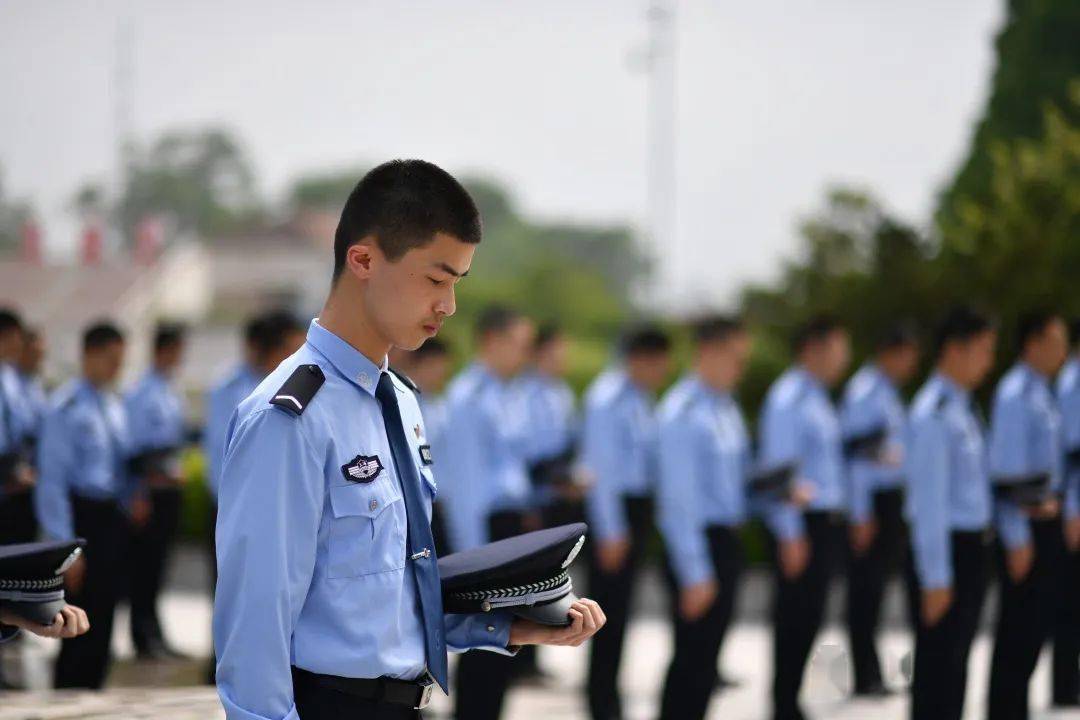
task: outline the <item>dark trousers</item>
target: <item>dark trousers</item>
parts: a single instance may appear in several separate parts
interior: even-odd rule
[[[506,692],[514,669],[514,658],[486,651],[471,651],[462,655],[457,669],[455,715],[460,720],[496,720],[500,717]],[[490,541],[495,541],[521,534],[524,530],[524,517],[522,512],[504,511],[491,514],[488,521]]]
[[[617,685],[626,628],[630,612],[634,586],[649,539],[653,531],[653,502],[651,498],[626,497],[624,503],[629,530],[630,549],[625,563],[616,573],[602,572],[594,556],[589,569],[589,594],[602,608],[607,618],[606,626],[591,639],[587,688],[590,715],[594,720],[619,720],[622,716],[621,702]]]
[[[152,489],[150,498],[153,507],[146,526],[132,530],[130,558],[130,582],[131,632],[134,645],[138,652],[148,652],[165,645],[157,604],[171,551],[179,526],[181,503],[181,489],[177,487]]]
[[[672,611],[675,634],[673,657],[669,665],[662,694],[660,720],[691,720],[705,717],[710,698],[715,687],[717,676],[715,669],[723,641],[733,616],[738,580],[743,566],[741,546],[735,528],[717,526],[707,529],[707,540],[718,589],[716,600],[703,616],[693,621],[686,621],[678,611],[678,598],[679,588],[672,571],[668,567],[667,578],[673,595]]]
[[[23,492],[16,493],[0,498],[0,545],[33,542],[37,536],[37,527],[32,498],[33,494],[32,490],[28,489]]]
[[[931,628],[920,620],[917,631],[910,717],[914,720],[960,720],[963,713],[969,653],[978,625],[986,594],[988,554],[986,534],[982,532],[953,532],[951,536],[953,573],[953,602],[943,617]]]
[[[419,720],[422,716],[420,711],[406,706],[363,699],[347,693],[320,685],[314,681],[312,674],[303,672],[293,668],[293,684],[294,700],[300,720]]]
[[[1064,706],[1080,704],[1080,551],[1071,552],[1063,548],[1059,573],[1060,585],[1057,604],[1054,610],[1052,692],[1053,704]]]
[[[779,566],[777,540],[773,539],[772,555],[776,564],[773,610],[773,675],[772,692],[774,720],[802,720],[803,716],[798,701],[806,665],[815,640],[823,622],[828,593],[844,538],[844,528],[838,514],[813,511],[804,513],[805,533],[810,546],[809,560],[802,574],[793,579],[785,578]]]
[[[110,647],[114,613],[123,579],[123,560],[127,544],[128,520],[117,502],[110,500],[94,500],[72,497],[72,505],[75,533],[87,541],[83,556],[86,566],[82,584],[78,592],[67,592],[67,602],[85,609],[90,621],[90,630],[82,636],[63,640],[56,665],[54,682],[56,688],[83,688],[100,689],[106,678],[110,661]]]
[[[1018,583],[1013,582],[1006,569],[1004,548],[999,546],[1000,597],[990,678],[988,706],[988,720],[1026,720],[1029,716],[1029,693],[1030,677],[1036,666],[1041,649],[1050,636],[1053,628],[1054,612],[1059,592],[1057,580],[1063,546],[1060,520],[1029,520],[1035,551],[1034,560],[1027,576]]]
[[[903,492],[899,489],[878,491],[873,498],[874,518],[877,525],[877,532],[871,545],[862,556],[856,556],[848,544],[848,568],[846,610],[846,620],[853,661],[855,693],[871,690],[882,685],[881,665],[876,646],[876,641],[884,592],[888,580],[904,567],[902,560],[907,544],[907,531],[903,516]]]

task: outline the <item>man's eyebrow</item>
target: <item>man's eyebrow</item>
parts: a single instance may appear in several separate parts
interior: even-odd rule
[[[435,267],[455,277],[462,278],[467,276],[469,272],[467,269],[465,272],[459,272],[444,262],[435,263]]]

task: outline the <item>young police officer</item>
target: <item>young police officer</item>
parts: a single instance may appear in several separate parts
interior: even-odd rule
[[[311,323],[305,345],[276,369],[239,407],[230,422],[220,486],[217,543],[220,570],[214,620],[218,688],[228,718],[417,718],[431,680],[447,689],[447,651],[480,648],[506,653],[523,644],[580,644],[602,626],[606,618],[592,600],[574,603],[568,628],[545,627],[498,612],[444,617],[430,525],[431,502],[436,490],[432,457],[412,384],[388,371],[386,356],[392,345],[412,350],[434,334],[455,310],[454,284],[468,272],[480,233],[480,218],[472,199],[450,174],[426,162],[411,160],[382,164],[362,179],[345,204],[335,240],[335,269],[330,294],[319,318]]]

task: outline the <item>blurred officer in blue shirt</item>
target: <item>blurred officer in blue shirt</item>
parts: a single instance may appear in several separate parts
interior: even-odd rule
[[[704,719],[717,677],[714,670],[733,612],[743,558],[738,533],[746,517],[746,483],[751,457],[750,443],[742,414],[733,393],[744,372],[750,347],[749,337],[740,321],[726,316],[701,319],[694,327],[695,350],[692,370],[668,391],[658,407],[659,447],[659,479],[656,492],[657,520],[667,552],[669,580],[674,590],[675,651],[667,671],[659,717],[665,720]]]
[[[530,431],[527,451],[529,470],[538,504],[542,510],[545,527],[550,527],[584,521],[583,490],[575,471],[575,460],[580,432],[580,424],[576,410],[574,393],[565,377],[568,370],[569,340],[558,327],[548,324],[539,329],[533,349],[531,366],[518,383],[529,418]]]
[[[107,676],[114,610],[124,579],[124,555],[127,550],[130,511],[135,488],[126,467],[130,454],[129,426],[122,398],[112,390],[121,372],[126,345],[122,333],[108,321],[92,325],[83,333],[81,375],[56,391],[46,416],[38,449],[39,480],[33,497],[38,521],[48,539],[66,540],[81,536],[88,542],[83,554],[65,575],[66,601],[84,608],[92,623],[89,633],[63,642],[55,669],[56,688],[101,688]]]
[[[600,374],[585,392],[584,422],[580,462],[591,483],[585,503],[592,541],[589,588],[604,608],[609,620],[608,629],[593,642],[590,653],[587,687],[590,712],[594,720],[608,720],[623,717],[617,681],[635,581],[654,526],[654,496],[658,470],[656,424],[654,409],[655,397],[665,382],[670,369],[671,340],[658,326],[646,325],[631,329],[622,340],[620,361]]]
[[[984,424],[970,394],[980,386],[993,365],[997,331],[988,318],[969,308],[957,307],[944,318],[936,337],[936,369],[912,401],[909,420],[906,472],[908,480],[907,516],[911,532],[913,558],[921,599],[920,623],[917,629],[911,711],[911,720],[960,720],[963,714],[969,652],[985,596],[987,555],[992,505]]]
[[[171,547],[179,526],[183,480],[180,464],[180,452],[186,441],[184,401],[173,383],[185,350],[185,329],[177,324],[163,323],[154,330],[151,367],[125,397],[130,430],[131,471],[148,503],[146,516],[133,518],[129,591],[132,639],[138,655],[143,658],[160,659],[180,656],[166,641],[156,607]]]
[[[32,413],[33,408],[19,373],[17,364],[24,350],[25,340],[23,323],[14,310],[0,308],[0,543],[20,543],[34,541],[36,533],[32,503],[32,493],[36,476],[31,450],[33,438],[37,431],[37,423]]]
[[[1021,507],[1003,497],[996,501],[996,520],[1002,562],[1001,587],[988,699],[989,720],[1023,720],[1028,718],[1028,693],[1030,680],[1042,648],[1051,633],[1059,589],[1058,573],[1064,548],[1059,502],[1053,495],[1036,507]],[[1067,323],[1053,312],[1039,311],[1021,316],[1017,330],[1018,361],[1001,379],[995,391],[989,446],[989,469],[993,482],[1000,485],[1041,476],[1055,495],[1063,489],[1063,460],[1060,412],[1050,384],[1068,355]]]
[[[30,461],[36,462],[36,447],[45,413],[48,409],[48,397],[41,379],[41,373],[45,355],[45,346],[43,337],[37,329],[24,326],[22,351],[16,363],[21,390],[26,406],[28,421],[28,429],[24,440],[28,450]]]
[[[448,386],[445,437],[445,453],[440,471],[452,549],[457,552],[540,528],[528,475],[527,452],[531,428],[523,399],[514,382],[527,363],[536,330],[531,320],[507,307],[491,306],[481,312],[476,323],[477,355],[475,361],[459,373]],[[478,653],[462,657],[458,670],[455,708],[457,718],[499,718],[506,689],[515,669],[509,658]]]
[[[1075,348],[1058,378],[1057,393],[1062,420],[1062,432],[1064,463],[1064,498],[1063,507],[1065,550],[1063,554],[1060,575],[1062,585],[1055,616],[1052,685],[1052,701],[1056,706],[1071,707],[1080,705],[1080,320],[1073,320],[1070,329],[1070,339]]]
[[[418,400],[424,420],[426,435],[433,457],[443,458],[448,457],[445,442],[447,423],[447,400],[444,393],[452,366],[452,360],[449,347],[438,337],[430,339],[414,351],[405,351],[395,347],[391,353],[391,362],[395,368],[399,368],[409,376],[420,390]],[[433,503],[432,528],[436,550],[440,557],[450,553],[450,549],[442,498],[436,497]]]
[[[851,358],[848,332],[831,316],[818,316],[805,323],[795,334],[793,346],[796,363],[775,381],[767,393],[759,425],[759,465],[763,470],[792,466],[801,488],[797,496],[769,503],[765,510],[766,522],[776,548],[773,655],[774,671],[772,694],[775,720],[801,720],[804,716],[797,702],[805,666],[823,619],[825,604],[838,553],[842,547],[842,513],[844,502],[842,437],[839,417],[828,392],[841,380]]]
[[[443,616],[439,575],[429,522],[440,460],[431,454],[413,383],[387,369],[390,347],[413,349],[435,334],[455,309],[455,284],[468,272],[480,233],[480,217],[469,195],[453,177],[428,162],[411,160],[386,162],[367,174],[348,197],[336,232],[332,287],[319,318],[311,323],[305,344],[271,373],[239,407],[230,421],[220,485],[217,536],[219,574],[214,619],[218,690],[228,719],[417,718],[433,683],[447,689],[447,651],[480,648],[506,653],[525,643],[581,644],[603,624],[603,613],[591,600],[574,603],[568,627],[544,627],[503,612]]]
[[[869,454],[856,449],[847,453],[847,503],[851,552],[848,569],[846,619],[853,658],[854,694],[872,697],[887,694],[876,648],[876,638],[884,589],[887,580],[899,569],[907,547],[907,533],[903,517],[904,479],[903,469],[907,412],[899,391],[912,377],[918,365],[918,338],[914,327],[906,323],[897,323],[879,337],[874,356],[847,382],[841,406],[841,425],[846,445],[858,444],[860,438],[879,436]]]

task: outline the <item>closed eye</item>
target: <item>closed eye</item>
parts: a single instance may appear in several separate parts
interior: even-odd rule
[[[440,286],[446,283],[446,280],[440,280],[430,277],[428,277],[429,281],[434,285],[436,286]]]

